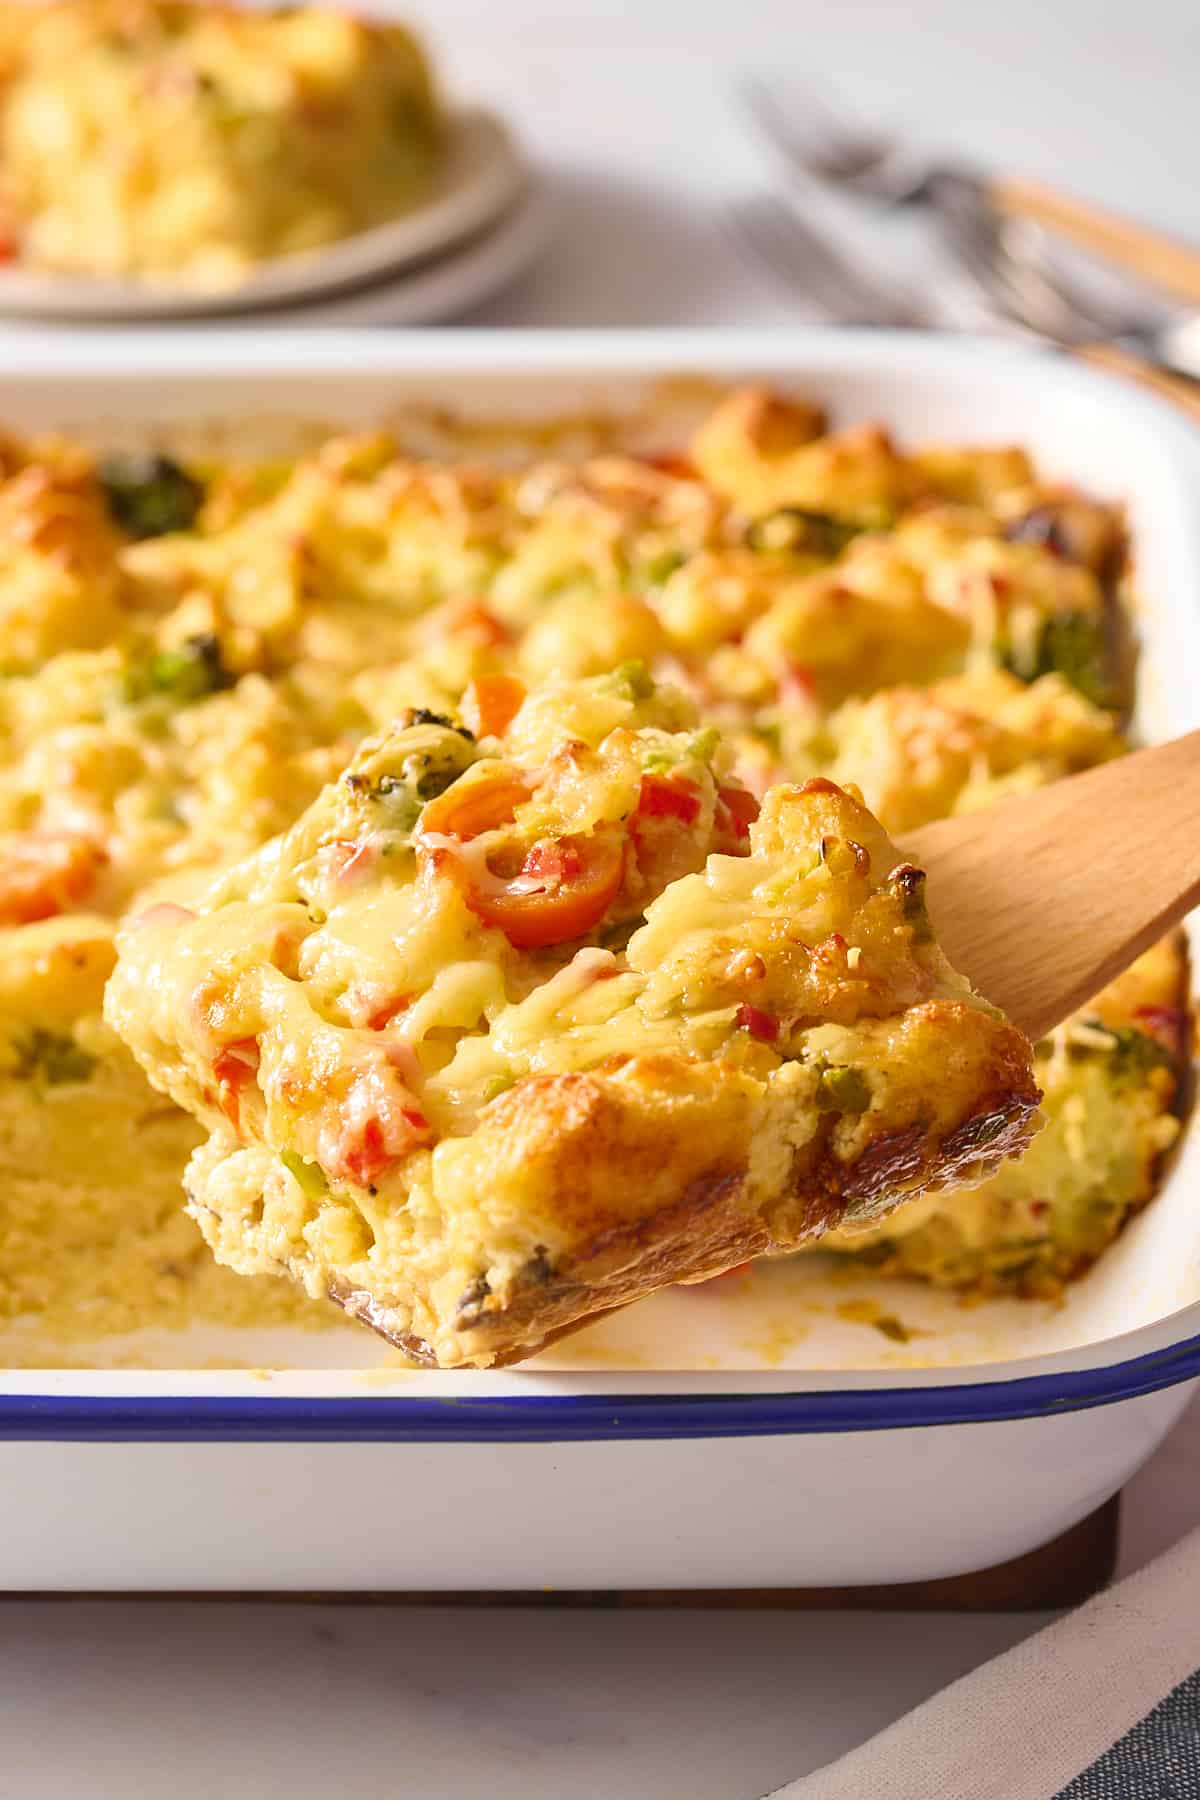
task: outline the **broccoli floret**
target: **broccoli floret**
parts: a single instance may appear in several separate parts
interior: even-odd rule
[[[854,538],[869,527],[862,522],[796,507],[783,507],[752,521],[746,529],[745,540],[748,547],[759,553],[805,554],[828,559],[836,558]]]
[[[177,648],[155,652],[148,661],[130,668],[125,679],[125,699],[134,702],[160,695],[179,705],[187,705],[233,685],[234,678],[224,665],[219,640],[210,632],[191,637]]]
[[[150,452],[113,453],[102,460],[97,471],[111,515],[119,526],[133,538],[144,539],[191,529],[205,497],[203,485],[171,458]]]
[[[230,686],[233,678],[223,664],[219,640],[213,634],[201,634],[189,639],[178,649],[160,652],[153,659],[150,666],[150,681],[152,689],[182,703],[188,703]]]
[[[1174,1067],[1174,1059],[1169,1048],[1154,1035],[1132,1026],[1111,1027],[1094,1018],[1083,1021],[1090,1033],[1099,1034],[1106,1042],[1089,1043],[1076,1040],[1068,1042],[1068,1054],[1074,1061],[1092,1056],[1102,1056],[1106,1058],[1114,1078],[1141,1081],[1154,1069]]]
[[[1094,613],[1066,612],[1049,617],[1043,626],[1032,663],[1017,658],[1009,646],[999,646],[1000,664],[1024,681],[1031,682],[1049,673],[1057,672],[1092,704],[1110,710],[1118,708],[1121,702],[1105,622]]]
[[[451,730],[472,744],[476,741],[474,735],[468,728],[447,715],[441,714],[423,707],[411,708],[406,715],[406,725],[410,727],[420,725],[432,725]]]
[[[62,1085],[87,1081],[95,1068],[97,1060],[81,1048],[72,1037],[35,1026],[27,1035],[16,1042],[17,1063],[14,1072],[18,1079],[41,1080],[50,1085]]]
[[[364,796],[381,812],[380,824],[389,831],[404,833],[410,832],[423,805],[447,790],[472,763],[475,737],[448,717],[424,709],[414,709],[406,715],[406,728],[417,739],[412,748],[397,759],[398,765],[372,778],[353,770],[342,779],[351,792]]]

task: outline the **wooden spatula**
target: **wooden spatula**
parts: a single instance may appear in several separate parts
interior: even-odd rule
[[[1001,212],[1035,221],[1100,257],[1111,261],[1145,281],[1153,282],[1179,299],[1194,306],[1200,304],[1200,247],[1184,242],[1164,232],[1118,214],[1091,201],[1037,180],[1021,177],[995,177],[987,183],[988,198]]]
[[[1035,1040],[1093,996],[1200,901],[1200,736],[1199,732],[1138,752],[978,813],[935,823],[906,838],[902,849],[928,876],[928,900],[934,928],[951,962]]]

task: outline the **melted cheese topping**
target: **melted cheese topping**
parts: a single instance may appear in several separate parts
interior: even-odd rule
[[[153,1070],[168,1047],[182,1044],[188,1072],[172,1090],[211,1111],[214,1060],[228,1044],[255,1040],[259,1090],[289,1116],[279,1135],[310,1158],[359,1088],[375,1103],[428,1112],[434,1126],[471,1120],[493,1094],[531,1070],[583,1068],[656,1042],[708,1047],[730,1039],[757,953],[745,934],[768,941],[782,919],[798,944],[787,969],[757,997],[796,1017],[828,1006],[839,980],[855,989],[846,1018],[927,995],[939,964],[931,947],[898,964],[897,897],[857,920],[873,965],[849,979],[838,960],[812,962],[798,946],[835,940],[870,896],[870,852],[838,858],[844,801],[830,799],[826,853],[812,839],[819,792],[790,803],[783,789],[760,824],[737,827],[729,802],[744,791],[721,781],[726,755],[712,733],[668,732],[649,720],[696,721],[680,695],[633,691],[612,677],[532,695],[488,756],[452,723],[412,726],[365,745],[345,775],[281,842],[219,882],[194,925],[169,908],[136,917],[123,939],[127,961],[110,997],[110,1013]],[[875,845],[877,883],[899,859],[865,812],[854,828]],[[468,765],[436,798],[419,805],[421,785],[450,758]],[[793,844],[783,825],[791,803],[804,815],[804,836]],[[600,844],[611,873],[595,888],[588,865]],[[602,942],[645,917],[619,956]],[[558,846],[580,846],[581,868],[555,866]],[[301,1126],[310,1087],[321,1119]],[[739,855],[710,855],[725,837]]]

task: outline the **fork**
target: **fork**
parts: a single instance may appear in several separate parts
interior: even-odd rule
[[[964,162],[943,161],[919,152],[901,138],[852,124],[830,100],[798,84],[746,75],[737,84],[738,96],[763,136],[793,169],[887,206],[922,205],[939,210],[949,203],[987,205],[1008,216],[1033,220],[1193,305],[1200,305],[1200,250],[1031,178],[985,176]]]
[[[1047,232],[1034,222],[1004,217],[989,206],[948,204],[940,218],[939,240],[962,270],[984,291],[1030,326],[1076,344],[1098,339],[1123,340],[1152,358],[1168,363],[1177,348],[1180,368],[1194,375],[1200,368],[1195,346],[1198,325],[1194,314],[1165,322],[1152,310],[1114,303],[1069,277],[1054,261]]]
[[[909,297],[884,284],[777,196],[761,195],[731,204],[721,218],[735,245],[761,266],[794,297],[799,292],[813,301],[826,317],[841,323],[912,328],[936,328],[942,323]],[[1047,303],[1035,307],[1022,301],[1016,285],[1016,270],[997,257],[1005,279],[996,279],[979,243],[972,243],[965,227],[958,243],[950,232],[947,244],[958,264],[992,305],[994,323],[1008,322],[1025,334],[1152,387],[1200,422],[1200,393],[1194,384],[1117,346],[1091,342],[1092,333],[1082,320],[1067,323],[1062,293],[1056,293],[1057,317]],[[995,313],[998,302],[1004,318]]]
[[[910,328],[928,327],[931,319],[913,301],[897,294],[835,246],[829,236],[801,218],[789,205],[775,195],[763,194],[729,205],[722,219],[736,246],[762,265],[794,297],[799,294],[812,301],[824,315],[842,324]]]
[[[981,295],[1027,329],[1074,350],[1105,345],[1134,354],[1169,379],[1179,375],[1193,382],[1200,378],[1200,319],[1193,315],[1165,322],[1148,312],[1108,302],[1054,266],[1044,228],[1028,221],[1005,218],[989,207],[949,205],[941,217],[940,243]],[[1200,386],[1192,394],[1200,400]]]

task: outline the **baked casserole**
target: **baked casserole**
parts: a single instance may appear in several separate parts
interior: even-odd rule
[[[0,1143],[8,1198],[0,1232],[0,1305],[7,1316],[47,1320],[88,1297],[97,1332],[180,1319],[328,1313],[299,1290],[329,1291],[421,1354],[471,1361],[519,1354],[574,1315],[814,1234],[825,1192],[862,1215],[829,1242],[892,1273],[965,1290],[1048,1294],[1089,1265],[1149,1197],[1178,1124],[1190,1029],[1183,950],[1166,943],[1035,1051],[1032,1076],[993,1017],[925,958],[918,898],[888,884],[904,862],[886,837],[1120,755],[1132,684],[1120,509],[1040,478],[1019,449],[901,449],[880,429],[835,430],[804,400],[752,388],[727,395],[676,453],[530,456],[500,465],[410,454],[386,435],[327,439],[300,457],[183,456],[9,441],[0,451],[0,982]],[[785,844],[791,874],[761,916],[811,953],[813,869],[838,895],[822,930],[870,962],[860,914],[867,903],[893,920],[876,1019],[904,1026],[904,1045],[879,1055],[861,1015],[799,1005],[796,962],[744,941]],[[679,1148],[673,1194],[720,1165],[734,1190],[705,1208],[709,1242],[649,1184],[629,1193],[595,1152],[591,1226],[565,1206],[573,1148],[617,1109],[619,1156],[634,1158],[638,1130]],[[746,1144],[798,1143],[816,1119],[847,1151],[798,1206],[768,1169],[746,1205]],[[904,1191],[898,1172],[861,1197],[850,1177],[896,1104],[891,1070],[922,1137],[908,1205],[872,1224]],[[487,885],[567,895],[565,936],[527,943],[471,907],[463,867]],[[478,832],[437,828],[438,811],[505,768],[511,809]],[[926,1005],[955,1009],[970,1079],[941,1095],[943,1047],[922,1046],[918,1015]],[[933,1185],[1014,1146],[1041,1088],[1045,1123],[1028,1151],[966,1194]],[[411,1292],[365,1280],[364,1267],[419,1240],[429,1255]],[[408,1095],[375,1131],[354,1093],[360,1064]],[[506,1222],[482,1258],[460,1196],[488,1188]],[[605,1261],[595,1246],[636,1204],[662,1231]],[[181,1205],[182,1170],[192,1156],[191,1206],[209,1243],[234,1268],[299,1276],[248,1281],[216,1266]],[[102,1012],[118,933],[124,950],[108,1014],[169,1093],[156,1094]],[[995,1137],[955,1162],[954,1131],[1000,1113]],[[267,1021],[280,983],[304,1030]],[[565,799],[540,775],[584,758]],[[727,979],[762,962],[765,1002]],[[383,833],[388,863],[350,848]],[[411,898],[436,878],[439,904],[424,911]],[[223,981],[196,1001],[198,967]],[[309,1107],[327,1079],[336,1105]],[[784,1124],[773,1097],[793,1083]]]

